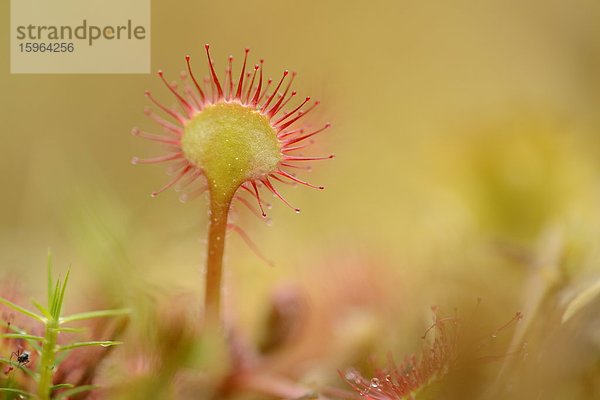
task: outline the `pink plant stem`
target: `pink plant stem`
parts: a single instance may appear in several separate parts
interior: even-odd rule
[[[205,324],[209,327],[216,327],[220,326],[221,320],[221,311],[222,267],[229,208],[232,200],[232,196],[224,196],[214,195],[217,191],[211,189],[210,202],[210,222],[208,236],[208,251],[206,269],[205,304]]]

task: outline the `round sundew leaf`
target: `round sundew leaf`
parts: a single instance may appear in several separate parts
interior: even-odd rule
[[[186,124],[182,140],[182,150],[187,159],[201,169],[206,176],[210,187],[216,193],[231,196],[243,181],[257,179],[275,171],[281,159],[280,145],[275,131],[272,127],[267,117],[255,110],[236,103],[220,103],[206,107]]]

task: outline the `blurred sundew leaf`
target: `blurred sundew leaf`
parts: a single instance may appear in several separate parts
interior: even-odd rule
[[[452,137],[453,143],[449,149],[444,147],[444,151],[441,177],[446,180],[465,202],[481,228],[493,234],[530,247],[539,235],[549,224],[562,223],[569,214],[586,207],[594,201],[594,176],[593,159],[586,150],[589,146],[582,133],[563,124],[550,115],[533,113],[523,110],[500,118],[485,120],[476,126]]]
[[[562,323],[568,322],[567,321],[580,310],[589,304],[597,298],[600,293],[600,278],[595,283],[583,290],[572,299],[567,306],[563,314],[562,319]]]

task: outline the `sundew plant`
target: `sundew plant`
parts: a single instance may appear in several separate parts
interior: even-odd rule
[[[32,399],[39,400],[195,400],[387,400],[516,399],[583,400],[600,398],[599,273],[600,253],[599,170],[596,134],[598,126],[596,111],[582,123],[555,121],[552,112],[528,112],[479,119],[453,115],[460,107],[479,115],[464,104],[435,116],[433,92],[477,97],[474,89],[463,91],[464,75],[447,76],[458,61],[468,60],[470,76],[475,63],[440,38],[435,60],[426,58],[430,48],[396,34],[400,11],[389,1],[390,17],[373,6],[355,13],[349,3],[328,11],[329,2],[321,2],[321,12],[342,15],[341,21],[328,21],[323,47],[339,36],[352,45],[331,57],[311,48],[310,63],[334,57],[306,74],[270,66],[289,57],[265,61],[246,48],[233,56],[212,59],[221,46],[198,45],[180,56],[180,71],[159,69],[152,79],[142,75],[130,79],[136,92],[131,110],[111,97],[97,121],[94,109],[68,116],[78,127],[113,126],[106,116],[123,112],[119,140],[132,142],[105,176],[124,180],[117,185],[135,205],[125,207],[110,183],[84,169],[86,185],[73,184],[59,219],[66,219],[80,264],[90,263],[89,282],[74,283],[85,274],[77,263],[60,275],[49,257],[46,271],[0,278],[0,400]],[[594,42],[586,39],[570,54],[578,75],[593,70],[599,59],[587,55]],[[474,24],[481,28],[492,20],[474,19],[442,32],[469,32],[459,41],[469,49],[501,35],[475,36],[467,28]],[[503,43],[483,52],[494,56],[488,72],[500,80],[518,57],[502,57]],[[54,137],[38,145],[31,181],[46,182],[45,165]],[[281,207],[284,227],[272,227],[262,242],[256,228],[270,223]],[[426,8],[423,14],[441,24],[456,18],[454,7],[440,8],[440,21]],[[321,16],[281,3],[291,22],[299,15]],[[583,33],[567,24],[558,43]],[[528,27],[515,32],[527,44],[535,42]],[[142,179],[163,172],[169,177],[152,185]],[[441,64],[438,79],[417,80]],[[19,217],[30,222],[45,217],[45,210]],[[45,301],[31,300],[41,285],[48,295]],[[103,75],[106,86],[126,78]],[[575,62],[576,54],[586,53],[585,68]],[[232,17],[216,21],[227,28],[237,21]],[[92,139],[84,158],[97,156]],[[296,202],[290,191],[296,187],[305,200]],[[487,81],[476,89],[493,90],[495,82]],[[246,9],[225,4],[227,14]],[[237,257],[237,247],[250,251],[246,258]],[[262,24],[282,27],[280,18]],[[374,12],[382,22],[368,26]],[[535,57],[529,47],[517,55]],[[369,39],[358,56],[354,47]],[[303,230],[284,219],[304,222]],[[405,66],[393,57],[406,54]],[[528,74],[528,91],[537,87]],[[163,51],[152,55],[165,64]],[[131,114],[144,108],[145,117]]]
[[[133,158],[132,164],[173,162],[174,178],[160,189],[152,193],[153,196],[179,183],[182,189],[197,182],[201,187],[194,189],[194,197],[206,190],[209,194],[210,224],[209,228],[205,286],[205,316],[207,323],[214,324],[220,317],[222,264],[227,230],[235,230],[247,239],[246,233],[227,219],[233,202],[251,208],[258,207],[260,217],[268,217],[261,201],[260,188],[269,191],[298,214],[301,209],[291,206],[275,186],[280,183],[296,183],[318,189],[325,189],[306,182],[296,177],[296,171],[304,169],[307,162],[330,159],[334,156],[303,156],[301,152],[312,144],[312,138],[330,127],[329,123],[318,129],[307,129],[304,124],[305,118],[320,103],[307,97],[295,104],[291,103],[288,111],[283,108],[296,98],[297,92],[290,89],[296,74],[285,70],[277,83],[270,79],[265,82],[262,60],[247,72],[247,60],[250,49],[245,50],[244,60],[236,79],[234,79],[233,56],[229,57],[223,82],[219,79],[206,43],[205,48],[210,70],[210,78],[199,83],[191,68],[191,56],[186,56],[189,77],[182,74],[183,86],[181,93],[172,83],[167,81],[162,70],[157,73],[178,101],[180,109],[169,108],[157,101],[149,91],[145,95],[172,120],[166,120],[151,110],[147,112],[169,135],[161,136],[147,133],[134,128],[132,133],[150,140],[166,144],[170,151],[166,155],[151,159]],[[255,201],[256,206],[249,204],[248,197]]]

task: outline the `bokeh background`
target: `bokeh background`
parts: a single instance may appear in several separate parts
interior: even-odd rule
[[[549,291],[556,295],[551,302],[558,311],[580,290],[599,277],[600,202],[600,3],[594,0],[400,1],[258,1],[246,2],[182,1],[152,1],[152,69],[162,68],[174,77],[185,67],[184,54],[194,56],[196,71],[204,71],[202,44],[209,42],[218,68],[223,69],[230,53],[239,61],[245,46],[251,47],[250,60],[266,59],[266,70],[275,77],[283,68],[298,71],[297,90],[321,100],[323,105],[312,121],[331,121],[335,127],[318,140],[323,153],[335,152],[336,159],[315,164],[307,180],[327,186],[324,192],[301,188],[283,188],[288,199],[303,210],[300,216],[273,200],[272,227],[240,212],[240,223],[276,267],[267,266],[234,234],[227,243],[227,310],[249,328],[250,336],[260,336],[260,322],[275,286],[299,285],[327,312],[329,335],[352,332],[350,340],[368,343],[374,352],[413,350],[432,306],[463,307],[481,298],[485,308],[476,316],[499,327],[519,310],[533,316]],[[160,154],[159,148],[130,136],[131,127],[155,128],[141,111],[148,104],[142,93],[149,88],[163,99],[171,98],[154,75],[10,75],[9,70],[9,4],[1,2],[0,114],[2,134],[0,164],[0,272],[20,282],[29,296],[43,297],[46,250],[51,247],[58,270],[73,266],[67,309],[76,310],[102,296],[130,305],[149,292],[168,300],[183,292],[199,300],[191,305],[200,307],[207,214],[205,199],[182,204],[172,190],[152,199],[149,193],[168,179],[162,167],[131,166],[130,157]],[[598,328],[588,332],[579,325],[572,335],[590,351],[564,358],[577,374],[598,362]],[[320,364],[332,374],[355,360],[336,357]],[[576,378],[570,393],[586,393]]]

